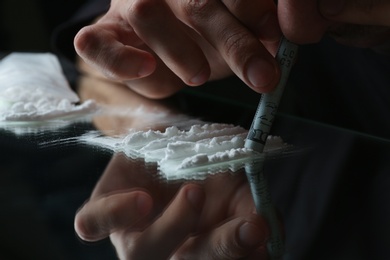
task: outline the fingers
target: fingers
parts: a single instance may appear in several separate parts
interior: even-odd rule
[[[335,21],[347,23],[367,25],[377,25],[390,26],[390,1],[372,0],[367,0],[363,1],[359,0],[319,0],[318,6],[321,13],[325,18]]]
[[[90,201],[85,204],[76,215],[75,220],[75,228],[76,232],[80,238],[86,241],[97,241],[107,237],[112,233],[118,230],[128,228],[136,225],[141,220],[150,213],[153,205],[152,198],[147,193],[139,191],[134,191],[132,192],[115,194]]]
[[[126,240],[127,234],[123,233],[124,239],[114,238],[117,244],[119,240],[127,245],[120,244],[115,246],[118,248],[127,249],[127,252],[117,252],[124,259],[167,259],[177,247],[183,241],[196,229],[202,210],[205,198],[203,190],[200,186],[192,184],[188,184],[181,189],[173,201],[158,219],[151,225],[134,239],[134,236],[129,236],[132,240]]]
[[[129,22],[134,28],[137,34],[164,62],[169,68],[187,84],[193,86],[201,85],[207,81],[210,76],[210,68],[205,56],[199,47],[189,36],[184,30],[184,26],[174,15],[164,1],[148,0],[136,0],[132,2],[130,0],[128,8],[123,8],[124,12],[122,16],[127,18]]]
[[[189,26],[193,28],[209,42],[219,53],[227,63],[234,73],[240,77],[245,83],[257,92],[266,92],[271,90],[277,83],[279,79],[279,68],[274,58],[264,47],[253,33],[248,29],[219,1],[181,1],[169,0],[168,3],[177,17]]]
[[[93,25],[82,28],[75,37],[74,42],[75,49],[78,55],[87,63],[100,71],[107,77],[116,80],[126,80],[148,76],[155,70],[156,62],[153,56],[149,53],[142,50],[123,43],[127,41],[129,42],[134,41],[135,36],[133,31],[123,32],[117,32],[124,29],[118,26],[111,26],[98,23]],[[126,34],[129,39],[124,40],[119,38],[121,34]]]
[[[320,41],[326,33],[342,44],[358,47],[371,47],[381,45],[388,42],[390,29],[389,27],[389,15],[390,5],[389,1],[377,0],[319,0],[315,1],[309,0],[278,0],[278,14],[280,26],[284,35],[291,41],[300,44],[314,43]]]
[[[251,0],[243,1],[225,0],[221,0],[224,4],[233,15],[255,34],[260,40],[267,42],[279,42],[281,35],[281,31],[279,25],[276,11],[276,7],[273,1],[267,1]]]
[[[215,0],[201,2],[197,1],[151,0],[137,0],[127,1],[118,0],[112,1],[109,12],[94,25],[83,28],[77,35],[74,42],[77,53],[88,63],[101,71],[110,78],[121,81],[126,81],[129,86],[139,93],[158,98],[168,96],[184,86],[174,77],[180,78],[186,85],[197,86],[203,84],[210,78],[227,71],[225,65],[219,61],[219,57],[248,85],[258,92],[266,92],[272,90],[279,80],[279,68],[273,57],[258,39],[262,40],[269,50],[276,51],[276,44],[280,36],[280,32],[273,1],[234,1],[226,0],[222,2]],[[163,70],[169,69],[171,73],[165,74],[164,82],[181,86],[172,88],[163,87],[162,94],[157,94],[158,90],[153,88],[138,87],[156,83],[155,78],[161,78],[161,73],[146,82],[138,80],[153,75],[156,69]],[[202,46],[197,38],[204,37],[209,46]],[[213,52],[218,52],[217,62],[209,59],[214,56]],[[210,65],[218,65],[218,68],[211,68]],[[162,61],[163,65],[158,65],[158,60]],[[151,53],[157,54],[157,60]]]
[[[309,0],[278,0],[278,16],[281,29],[286,38],[295,43],[300,44],[314,43],[320,41],[331,23],[325,19],[318,10],[317,1]]]
[[[256,256],[260,255],[264,257],[254,259],[266,259],[267,255],[265,245],[267,239],[269,235],[269,231],[265,222],[261,217],[253,214],[246,217],[242,217],[234,219],[220,226],[209,233],[190,239],[177,251],[173,257],[173,259],[224,259],[241,259],[245,257]]]
[[[179,90],[185,87],[185,83],[167,67],[159,57],[156,57],[157,62],[157,66],[155,72],[147,77],[143,78],[125,81],[125,84],[131,89],[137,93],[151,99],[158,99],[167,97],[175,93]]]

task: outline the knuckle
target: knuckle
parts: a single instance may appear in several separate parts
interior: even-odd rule
[[[158,5],[162,2],[161,1],[151,0],[134,0],[132,4],[129,7],[127,11],[130,19],[133,18],[137,19],[141,21],[147,21],[152,18],[155,14],[155,10],[157,5]]]
[[[84,239],[90,235],[92,233],[89,225],[87,224],[89,223],[84,216],[84,215],[78,213],[76,216],[75,221],[75,228],[78,235],[83,239]]]
[[[89,241],[89,240],[93,240],[100,235],[99,231],[99,227],[97,225],[96,219],[87,212],[79,211],[76,215],[74,223],[75,228],[76,232],[81,239]]]
[[[229,29],[225,29],[222,33],[224,48],[227,56],[229,57],[234,56],[241,50],[247,46],[250,42],[249,36],[243,31],[241,30],[232,31]]]
[[[218,243],[212,252],[211,251],[210,259],[214,260],[218,260],[222,259],[227,260],[232,260],[236,259],[236,258],[231,249],[227,244],[223,243]]]
[[[194,21],[198,19],[207,15],[207,10],[210,10],[210,6],[211,6],[213,1],[211,0],[189,0],[185,1],[181,1],[181,7],[182,11],[186,17],[190,20]]]
[[[91,49],[96,41],[97,36],[97,32],[93,26],[86,26],[88,27],[83,27],[76,35],[74,39],[74,45],[76,49],[76,51],[80,52],[84,52],[87,50]]]
[[[99,70],[106,76],[110,78],[118,78],[117,72],[118,68],[118,64],[120,60],[121,56],[121,51],[111,51],[110,43],[101,38],[101,33],[97,28],[93,27],[87,27],[82,29],[81,29],[74,39],[74,43],[75,49],[79,56],[83,58],[86,62]]]

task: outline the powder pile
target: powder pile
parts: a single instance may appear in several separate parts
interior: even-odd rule
[[[93,101],[87,101],[82,104],[78,105],[79,99],[75,92],[72,91],[62,71],[61,65],[55,55],[48,53],[12,53],[0,61],[0,121],[41,121],[72,116],[78,116],[93,112],[98,108]]]
[[[248,131],[241,127],[227,124],[214,124],[193,125],[189,130],[181,130],[174,126],[166,128],[164,132],[151,130],[145,131],[141,131],[131,130],[125,137],[119,138],[100,136],[96,133],[82,136],[81,140],[87,143],[92,144],[111,149],[116,152],[122,152],[132,158],[143,158],[147,162],[157,163],[158,168],[162,176],[167,179],[202,179],[209,174],[230,170],[236,171],[244,167],[246,163],[263,155],[244,147],[245,139]],[[282,150],[288,147],[280,137],[272,136],[268,137],[264,152],[273,152]]]

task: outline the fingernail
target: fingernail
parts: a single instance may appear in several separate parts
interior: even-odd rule
[[[319,3],[319,9],[323,16],[334,16],[340,13],[341,13],[344,8],[345,4],[345,0],[320,0]]]
[[[273,82],[274,78],[275,78],[276,70],[273,64],[266,60],[265,59],[261,59],[257,57],[255,57],[251,59],[251,61],[247,64],[249,64],[247,68],[247,77],[252,86],[253,87],[261,92],[264,88],[268,87],[269,84]]]
[[[150,60],[146,60],[141,64],[139,69],[138,72],[138,77],[145,77],[149,75],[154,71],[156,66],[155,62],[154,62]]]
[[[147,215],[151,210],[152,206],[151,199],[149,196],[142,194],[138,194],[136,200],[137,209],[139,214],[143,216]]]
[[[240,245],[245,248],[254,248],[260,245],[265,240],[265,236],[263,230],[261,230],[258,226],[254,224],[249,222],[245,222],[239,227],[238,234],[238,240]]]
[[[187,199],[195,209],[200,210],[202,209],[204,200],[205,198],[204,193],[202,189],[198,187],[192,187],[186,191],[186,197]]]
[[[189,84],[191,85],[198,86],[204,83],[208,80],[210,72],[209,71],[208,66],[207,68],[203,68],[197,75],[190,80]]]
[[[272,13],[269,13],[264,15],[259,24],[257,30],[257,35],[261,40],[273,42],[274,41],[278,41],[281,37],[282,33],[280,29],[279,22],[276,14]]]

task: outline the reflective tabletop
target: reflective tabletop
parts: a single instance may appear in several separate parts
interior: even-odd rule
[[[161,130],[173,125],[184,128],[196,122],[212,122],[239,125],[248,129],[255,111],[259,96],[246,93],[246,100],[239,97],[221,97],[213,93],[213,88],[197,92],[191,89],[166,100],[150,100],[140,96],[122,85],[87,76],[79,78],[77,90],[81,100],[93,99],[111,112],[76,119],[54,120],[37,124],[2,124],[0,132],[1,157],[0,164],[0,197],[2,209],[0,215],[0,259],[116,259],[115,251],[108,239],[93,243],[83,242],[74,231],[74,215],[94,191],[102,194],[138,186],[147,188],[169,200],[184,182],[196,182],[213,191],[207,194],[206,200],[216,211],[247,181],[243,170],[212,175],[203,180],[161,180],[157,166],[148,164],[142,160],[131,158],[100,146],[81,141],[80,136],[93,132],[103,136],[114,137],[125,133],[130,129],[144,130],[148,129]],[[286,254],[284,259],[331,259],[336,253],[339,257],[355,255],[357,259],[385,259],[389,252],[390,230],[389,218],[390,212],[388,204],[390,179],[390,142],[385,138],[366,134],[299,117],[282,109],[276,118],[272,131],[273,135],[282,137],[284,141],[293,147],[289,152],[266,158],[265,173],[270,186],[272,198],[282,217],[285,231]],[[222,215],[214,225],[219,225],[229,218]],[[142,113],[134,112],[141,107]],[[218,214],[212,210],[207,214]]]

